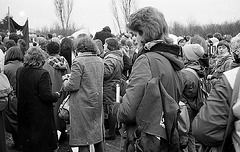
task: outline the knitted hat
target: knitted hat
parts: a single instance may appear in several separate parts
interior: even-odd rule
[[[217,49],[219,46],[223,46],[223,45],[227,47],[227,48],[230,53],[230,48],[229,43],[225,40],[220,41],[217,45]]]
[[[182,49],[184,53],[186,58],[190,61],[196,61],[200,59],[204,54],[204,50],[202,46],[198,44],[186,44]]]
[[[207,52],[207,48],[208,50],[206,42],[204,38],[198,35],[193,35],[195,36],[191,37],[190,42],[190,44],[198,44],[202,46],[205,52],[206,54]]]

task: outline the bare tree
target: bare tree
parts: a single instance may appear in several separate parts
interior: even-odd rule
[[[64,30],[68,29],[69,25],[69,21],[71,13],[72,13],[73,5],[73,0],[54,0],[55,10],[57,16],[61,23],[61,25],[63,29]]]
[[[117,25],[117,27],[120,33],[121,33],[121,28],[120,19],[118,13],[117,4],[116,6],[116,1],[115,0],[111,0],[111,1],[110,5],[112,10],[113,16],[115,18]]]
[[[121,28],[122,30],[122,26],[126,26],[121,24],[122,22],[121,23],[122,19],[121,21],[122,17],[124,21],[124,24],[127,24],[129,20],[130,14],[134,11],[136,10],[136,1],[138,0],[121,0],[117,1],[115,0],[111,0],[110,6],[112,10],[113,16],[116,21],[117,25],[118,28],[120,33],[122,33]],[[119,7],[121,10],[121,14],[119,14],[118,9]],[[117,3],[118,1],[118,5]]]
[[[136,10],[136,0],[121,0],[121,3],[119,3],[124,19],[126,25],[128,23],[129,19],[131,13]]]

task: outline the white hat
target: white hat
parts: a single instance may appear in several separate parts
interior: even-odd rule
[[[198,44],[188,44],[184,45],[182,49],[184,53],[186,58],[191,61],[196,61],[200,59],[204,54],[204,50],[202,46]]]

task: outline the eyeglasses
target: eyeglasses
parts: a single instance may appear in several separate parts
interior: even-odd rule
[[[224,49],[228,48],[224,45],[220,46],[218,46],[218,49]]]

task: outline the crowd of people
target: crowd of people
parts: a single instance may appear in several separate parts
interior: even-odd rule
[[[11,133],[14,143],[14,149],[25,152],[56,152],[61,143],[68,141],[72,151],[89,152],[94,148],[96,152],[105,151],[105,140],[115,140],[118,133],[121,137],[120,151],[124,152],[143,151],[180,151],[184,152],[225,151],[231,152],[235,151],[231,134],[236,128],[230,126],[229,130],[228,123],[232,126],[237,118],[231,112],[234,105],[237,101],[232,99],[236,88],[234,84],[238,82],[237,74],[239,70],[240,60],[240,34],[233,36],[219,33],[207,34],[205,39],[199,35],[187,36],[178,36],[176,40],[170,36],[164,14],[155,8],[151,7],[144,7],[131,14],[126,28],[128,32],[118,35],[112,35],[110,26],[105,26],[101,31],[96,32],[94,36],[84,30],[76,36],[58,36],[51,34],[32,38],[28,49],[25,41],[14,32],[7,35],[1,33],[0,40],[0,72],[6,75],[12,87],[11,95],[7,108],[0,112],[0,137],[0,152],[7,151],[5,136],[5,132]],[[162,107],[150,105],[146,106],[146,94],[149,81],[154,77],[159,79],[160,93],[161,97],[155,100],[161,103]],[[69,93],[69,110],[70,118],[69,122],[59,118],[58,111],[64,93]],[[170,103],[179,105],[180,100],[187,108],[184,120],[188,119],[187,125],[178,123],[178,118],[182,116],[179,106],[170,115],[164,107]],[[116,100],[117,85],[120,85],[120,101]],[[179,125],[189,126],[182,135]],[[200,91],[205,91],[208,97],[200,99]],[[152,68],[154,64],[157,70],[153,72]],[[67,125],[70,129],[67,134]]]

